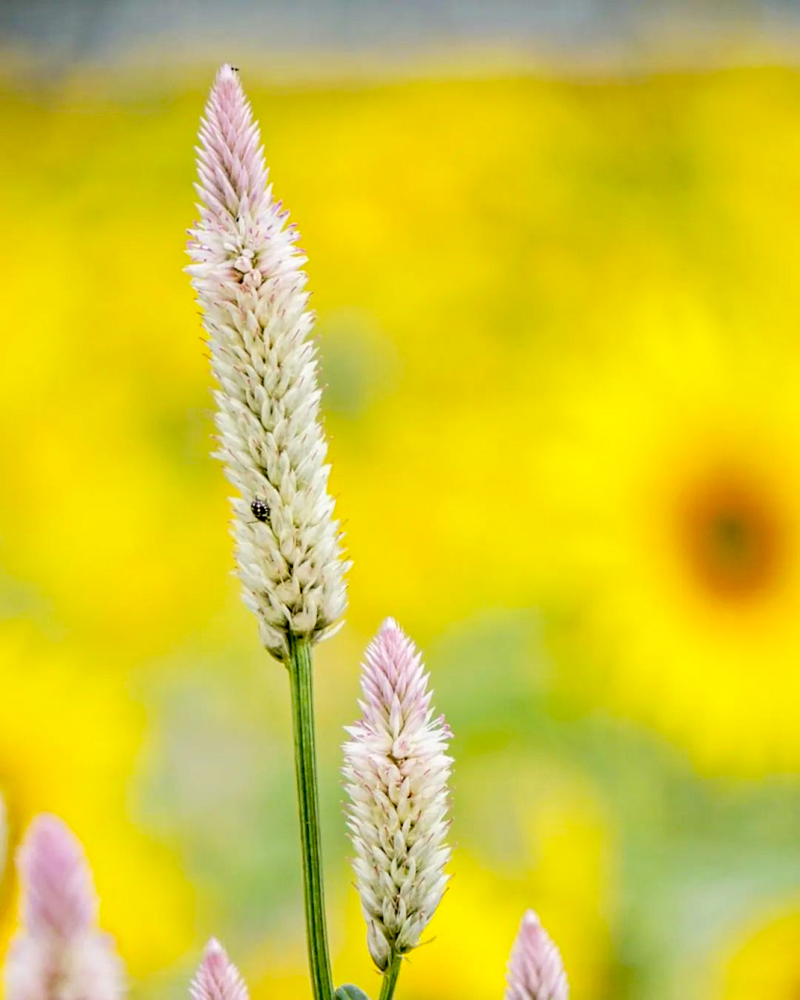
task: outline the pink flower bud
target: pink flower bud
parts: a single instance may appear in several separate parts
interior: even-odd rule
[[[226,953],[217,940],[212,938],[207,944],[203,959],[191,984],[190,989],[192,1000],[248,1000],[248,990],[238,970],[230,961]]]
[[[568,1000],[569,988],[560,952],[542,926],[536,913],[529,909],[523,917],[517,936],[512,947],[507,973],[507,986],[504,1000]]]
[[[17,853],[17,863],[21,885],[21,925],[11,942],[4,969],[5,1000],[116,1000],[123,995],[123,969],[112,938],[97,928],[98,901],[90,867],[81,844],[63,821],[52,815],[43,814],[33,820]]]

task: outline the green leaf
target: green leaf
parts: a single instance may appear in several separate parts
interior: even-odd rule
[[[370,1000],[367,994],[357,986],[353,984],[344,984],[337,989],[334,995],[335,1000]]]

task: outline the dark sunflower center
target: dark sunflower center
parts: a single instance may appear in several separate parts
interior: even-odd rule
[[[705,589],[721,599],[748,599],[764,591],[777,579],[785,553],[785,532],[768,492],[746,478],[725,475],[710,480],[689,496],[681,518],[681,530],[692,573]]]

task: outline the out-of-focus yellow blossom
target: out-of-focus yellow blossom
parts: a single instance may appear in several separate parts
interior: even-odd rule
[[[548,932],[558,944],[568,970],[569,980],[576,994],[584,996],[603,996],[608,988],[611,935],[616,899],[616,858],[613,834],[597,796],[589,788],[566,786],[527,802],[528,842],[531,846],[531,860],[527,882],[530,904],[540,912],[547,914]]]
[[[537,470],[553,531],[551,564],[560,570],[559,589],[565,605],[581,609],[579,632],[571,637],[588,667],[574,672],[570,682],[584,696],[646,721],[685,744],[703,768],[795,769],[800,759],[796,709],[800,696],[800,441],[800,355],[781,340],[739,330],[713,328],[702,316],[662,300],[640,319],[639,337],[621,337],[618,345],[586,364],[575,359],[546,389],[552,405],[552,429]]]
[[[719,973],[720,987],[713,995],[723,1000],[751,1000],[757,996],[774,1000],[796,1000],[800,987],[800,908],[794,906],[765,919],[759,927],[751,926],[742,933],[733,953],[727,956]]]
[[[115,935],[130,972],[139,977],[175,960],[192,938],[193,893],[182,875],[178,857],[135,826],[129,808],[127,784],[135,770],[141,746],[144,718],[114,674],[103,670],[67,644],[45,645],[29,628],[14,625],[0,637],[0,659],[7,682],[0,700],[0,781],[9,812],[11,851],[15,849],[25,827],[37,812],[56,812],[81,836],[93,868],[102,902],[103,924]],[[2,937],[5,942],[16,918],[16,883],[13,866],[8,867],[3,885]]]

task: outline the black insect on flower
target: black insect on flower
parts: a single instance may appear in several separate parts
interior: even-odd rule
[[[250,506],[251,511],[256,520],[263,523],[268,523],[270,515],[270,508],[266,502],[262,499],[257,497],[258,498],[253,499]]]

